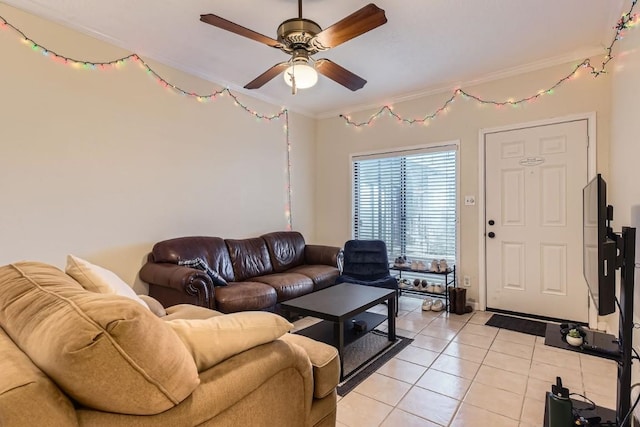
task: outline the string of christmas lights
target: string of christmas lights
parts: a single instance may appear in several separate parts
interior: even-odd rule
[[[632,14],[638,0],[633,0],[628,12],[622,15],[614,27],[616,32],[609,46],[605,49],[606,53],[599,69],[593,66],[589,58],[576,65],[569,74],[559,80],[548,89],[539,91],[535,94],[516,100],[511,99],[504,101],[488,100],[472,94],[460,88],[455,89],[452,95],[435,111],[420,118],[406,118],[395,112],[391,105],[384,105],[366,121],[356,122],[350,116],[342,114],[338,117],[343,118],[347,126],[362,127],[369,126],[386,112],[389,116],[394,118],[401,124],[414,125],[412,124],[427,125],[440,114],[446,111],[450,104],[454,102],[459,95],[465,99],[471,99],[481,104],[494,106],[498,108],[506,106],[517,107],[524,103],[533,102],[544,95],[553,94],[555,89],[567,81],[575,77],[581,68],[586,68],[594,78],[606,73],[606,67],[613,58],[613,49],[615,44],[624,37],[624,31],[640,22],[640,14]]]
[[[292,199],[291,172],[292,172],[291,151],[291,147],[289,129],[289,115],[288,111],[285,111],[285,121],[286,143],[286,165],[287,163],[286,175],[287,185],[286,183],[287,199],[287,204],[285,210],[285,214],[287,221],[288,227],[288,231],[292,231],[292,209],[291,205]]]
[[[254,116],[259,120],[274,120],[279,119],[285,115],[287,109],[283,108],[277,113],[270,115],[263,114],[251,109],[246,105],[242,103],[236,95],[227,88],[220,89],[206,94],[202,94],[188,91],[171,83],[164,78],[139,56],[134,53],[112,60],[101,62],[96,62],[76,59],[62,55],[41,45],[30,38],[18,28],[7,21],[4,17],[0,16],[0,29],[10,28],[21,36],[23,42],[29,46],[33,51],[39,52],[44,56],[49,58],[56,62],[69,65],[75,68],[90,70],[104,70],[112,68],[119,68],[128,62],[133,62],[137,63],[163,87],[173,90],[182,95],[191,97],[201,102],[206,102],[223,96],[226,94],[233,100],[235,104]]]
[[[269,115],[263,114],[251,109],[240,101],[238,97],[226,87],[206,94],[201,94],[187,91],[165,79],[140,57],[134,53],[110,61],[98,62],[79,60],[59,54],[35,42],[19,29],[0,16],[0,30],[9,28],[18,33],[24,42],[33,50],[57,62],[70,65],[74,68],[90,70],[114,68],[119,68],[128,62],[134,62],[139,64],[162,86],[172,90],[182,95],[194,98],[200,102],[206,102],[227,95],[233,100],[235,105],[252,115],[260,121],[264,120],[271,121],[284,117],[285,123],[285,129],[287,169],[287,204],[285,212],[289,229],[292,229],[291,201],[292,197],[291,182],[291,144],[289,130],[289,114],[287,108],[282,108],[278,113]],[[640,22],[640,16],[632,13],[638,0],[632,0],[629,11],[621,16],[615,26],[616,32],[609,46],[605,49],[606,53],[599,69],[593,66],[588,58],[576,65],[570,73],[545,90],[540,91],[533,95],[516,100],[511,99],[504,101],[488,100],[472,94],[460,88],[455,89],[452,95],[438,108],[432,113],[419,118],[406,118],[394,112],[391,106],[387,105],[382,107],[365,122],[354,122],[350,116],[340,114],[347,126],[363,127],[369,126],[385,112],[402,124],[417,124],[428,125],[429,121],[446,111],[449,106],[456,98],[460,96],[466,99],[471,99],[481,104],[489,104],[498,107],[510,106],[517,107],[521,104],[535,101],[541,96],[553,93],[556,88],[575,76],[581,68],[586,68],[595,78],[606,72],[606,67],[613,58],[613,49],[616,43],[624,37],[624,31]]]
[[[225,88],[205,94],[189,92],[171,83],[164,78],[139,56],[134,53],[115,59],[103,62],[96,62],[76,59],[62,55],[37,43],[18,28],[7,21],[4,17],[0,16],[0,30],[9,28],[20,35],[22,41],[34,51],[38,52],[56,62],[69,65],[76,69],[95,70],[104,70],[112,68],[120,68],[128,62],[133,62],[137,63],[162,86],[177,92],[182,95],[194,98],[201,102],[206,102],[227,95],[233,100],[234,104],[255,117],[260,121],[264,120],[271,121],[284,118],[285,122],[284,131],[285,135],[287,168],[286,187],[287,200],[285,208],[285,214],[288,230],[292,229],[291,203],[292,199],[291,174],[291,143],[289,131],[289,116],[287,108],[282,108],[278,113],[269,115],[263,114],[251,109],[240,101],[237,95]]]
[[[459,88],[438,108],[432,113],[419,118],[406,118],[394,112],[391,106],[387,105],[383,106],[365,122],[354,122],[350,116],[342,114],[338,117],[343,118],[347,125],[361,127],[370,125],[385,112],[403,124],[419,124],[428,125],[429,121],[436,118],[439,114],[447,110],[450,104],[459,96],[468,99],[472,99],[481,104],[489,104],[498,107],[510,106],[517,107],[521,104],[534,101],[544,95],[553,93],[556,88],[575,76],[581,68],[587,68],[594,77],[606,73],[606,67],[613,58],[613,48],[617,41],[623,38],[625,30],[637,24],[640,19],[639,14],[632,14],[638,0],[632,0],[629,11],[623,14],[614,27],[616,32],[609,46],[605,49],[606,54],[599,69],[593,66],[588,58],[579,64],[567,75],[559,80],[548,89],[540,91],[533,95],[516,100],[511,99],[503,101],[488,100],[467,92]],[[61,55],[42,46],[30,39],[19,29],[0,16],[0,29],[8,27],[16,31],[33,50],[38,51],[56,61],[70,64],[76,68],[91,69],[105,69],[109,67],[118,67],[128,61],[133,61],[138,63],[164,87],[169,88],[183,95],[195,98],[202,103],[227,94],[233,99],[235,104],[254,116],[259,120],[273,120],[278,119],[287,114],[287,110],[283,107],[278,114],[265,115],[251,109],[240,101],[236,95],[227,88],[205,94],[189,92],[171,83],[165,79],[135,53],[114,60],[103,62],[97,62],[78,60]]]

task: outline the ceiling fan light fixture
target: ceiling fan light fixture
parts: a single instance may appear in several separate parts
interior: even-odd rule
[[[283,74],[284,80],[288,86],[293,87],[295,81],[295,87],[299,89],[304,89],[312,87],[318,82],[318,74],[314,67],[307,63],[295,62],[287,68]]]
[[[320,59],[317,63],[312,58],[316,53],[333,48],[376,28],[388,22],[384,10],[371,3],[365,6],[323,30],[318,24],[311,20],[302,17],[302,0],[298,0],[298,17],[286,20],[280,24],[277,30],[277,40],[251,30],[213,14],[204,14],[199,17],[202,22],[236,34],[280,50],[291,56],[290,60],[276,64],[243,87],[247,89],[258,89],[284,71],[283,76],[286,84],[291,87],[294,96],[298,88],[302,89],[314,86],[318,79],[318,73],[353,91],[359,90],[366,84],[365,80],[328,59]]]

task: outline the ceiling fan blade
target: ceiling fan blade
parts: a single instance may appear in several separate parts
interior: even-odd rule
[[[261,87],[265,84],[284,71],[290,64],[288,62],[284,62],[275,65],[243,87],[246,89],[256,89]]]
[[[213,14],[204,14],[199,17],[201,21],[217,27],[256,41],[267,45],[271,47],[280,48],[281,44],[276,40],[246,28]]]
[[[387,21],[384,10],[379,8],[373,4],[369,4],[320,32],[316,38],[317,43],[327,49],[335,47],[347,41],[386,23]]]
[[[367,83],[367,81],[358,76],[335,63],[327,59],[320,59],[316,61],[315,66],[316,70],[321,74],[329,78],[353,91],[360,89]]]

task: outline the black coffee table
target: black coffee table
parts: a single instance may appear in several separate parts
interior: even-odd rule
[[[388,320],[388,330],[387,335],[390,342],[396,342],[395,318],[396,290],[344,283],[283,302],[281,306],[284,310],[323,319],[323,321],[297,332],[302,335],[333,345],[337,348],[340,356],[341,374],[341,381],[344,376],[344,350],[345,346],[357,340],[386,320]],[[388,311],[387,316],[375,313],[366,312],[366,310],[387,300]],[[354,321],[363,320],[367,323],[367,330],[363,333],[356,331],[353,326]]]

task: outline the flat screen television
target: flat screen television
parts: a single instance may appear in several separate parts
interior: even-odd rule
[[[617,250],[612,230],[609,225],[611,209],[606,205],[606,183],[599,173],[595,178],[586,185],[583,190],[583,273],[589,289],[591,296],[599,315],[606,315],[615,312],[615,277]]]

